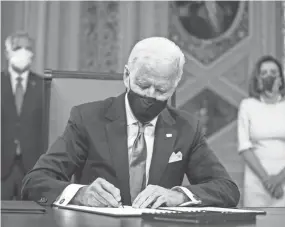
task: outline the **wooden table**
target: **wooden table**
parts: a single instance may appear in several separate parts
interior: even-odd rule
[[[47,208],[47,213],[43,214],[13,214],[1,213],[1,226],[4,227],[97,227],[108,227],[112,226],[117,227],[167,227],[192,226],[198,226],[194,224],[184,224],[171,222],[145,221],[140,218],[135,217],[131,218],[123,218],[111,217],[75,211],[56,208]],[[246,227],[250,226],[251,227],[255,226],[262,227],[281,227],[285,226],[285,208],[260,208],[262,210],[268,211],[266,215],[257,215],[257,220],[255,224],[249,224],[235,223],[220,225],[206,225],[209,226],[234,226],[236,227],[241,226]]]

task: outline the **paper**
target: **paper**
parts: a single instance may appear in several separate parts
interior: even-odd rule
[[[242,209],[228,208],[210,207],[162,207],[159,209],[168,210],[184,212],[194,212],[211,211],[223,212],[240,213],[249,213],[264,214],[265,212],[266,211],[258,210]]]
[[[130,206],[124,206],[124,208],[110,208],[106,207],[101,208],[95,207],[82,206],[74,205],[64,205],[66,206],[57,205],[57,206],[65,209],[69,209],[74,210],[88,212],[92,213],[108,215],[113,216],[141,216],[143,212],[144,213],[157,213],[155,214],[162,213],[175,213],[175,211],[169,211],[156,209],[146,208],[142,209],[138,208],[134,208]]]
[[[119,208],[97,207],[93,207],[83,206],[73,205],[69,204],[71,205],[55,205],[57,206],[64,209],[69,209],[73,210],[86,212],[106,215],[115,216],[141,216],[143,212],[144,213],[151,213],[158,214],[165,213],[188,212],[201,212],[214,211],[219,212],[242,213],[249,213],[260,214],[264,214],[267,212],[260,210],[240,209],[230,208],[208,207],[161,207],[157,209],[145,208],[134,208],[130,206],[124,206],[123,208]]]

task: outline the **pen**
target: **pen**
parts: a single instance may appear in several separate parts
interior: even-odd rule
[[[119,203],[119,208],[124,208],[124,207],[121,201]]]

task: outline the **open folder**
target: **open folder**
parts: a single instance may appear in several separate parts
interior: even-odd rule
[[[57,203],[54,205],[60,208],[86,212],[105,215],[122,217],[123,216],[143,216],[143,214],[151,214],[155,215],[164,214],[168,214],[191,213],[208,213],[206,212],[225,213],[250,214],[254,215],[261,214],[265,214],[265,212],[260,210],[238,209],[219,208],[215,207],[163,207],[155,209],[147,208],[134,208],[130,206],[124,206],[123,208],[93,207],[73,205],[70,204],[66,205],[61,205]]]
[[[160,221],[189,223],[200,224],[216,224],[233,223],[237,223],[241,224],[244,223],[248,224],[252,224],[256,222],[256,215],[263,215],[267,213],[261,210],[251,209],[224,208],[212,207],[203,207],[198,208],[190,207],[168,207],[166,208],[160,208],[167,210],[177,211],[177,213],[165,213],[155,214],[143,213],[142,218],[147,221]]]
[[[80,206],[76,205],[56,205],[58,204],[54,205],[60,208],[73,210],[87,212],[92,213],[105,215],[112,216],[116,216],[121,217],[126,216],[130,217],[131,216],[140,216],[144,213],[157,213],[155,214],[162,213],[177,213],[176,211],[172,211],[156,209],[146,208],[141,209],[139,208],[134,208],[130,206],[124,206],[123,208],[119,207],[121,208],[97,207]]]
[[[41,214],[46,212],[46,209],[35,202],[33,201],[1,201],[1,212],[4,213],[16,213],[37,214]]]
[[[237,208],[229,208],[211,207],[162,207],[159,209],[168,210],[182,212],[208,212],[227,213],[234,213],[238,214],[242,213],[253,214],[266,214],[266,212],[262,210],[253,209],[243,208],[245,209]]]

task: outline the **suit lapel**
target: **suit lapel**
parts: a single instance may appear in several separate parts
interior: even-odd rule
[[[107,112],[106,117],[111,121],[106,124],[106,131],[110,153],[112,158],[113,164],[118,182],[118,186],[120,187],[122,199],[124,204],[131,204],[130,192],[129,181],[129,171],[128,158],[127,135],[126,117],[125,110],[125,103],[124,99],[126,94],[124,93],[116,99],[112,105]]]
[[[3,73],[3,77],[1,79],[1,101],[2,101],[1,105],[5,104],[5,108],[8,108],[8,112],[11,113],[9,114],[14,116],[12,117],[17,117],[16,105],[15,104],[15,99],[12,88],[10,75],[8,71],[6,71]]]
[[[174,150],[174,145],[177,135],[177,130],[174,126],[175,122],[166,108],[161,114],[158,119],[155,132],[155,138],[152,158],[149,175],[149,179],[148,184],[159,185],[160,180],[165,169],[168,163],[169,158],[171,154]]]
[[[2,89],[1,94],[2,94],[9,97],[13,97],[14,96],[13,94],[11,82],[10,75],[9,73],[5,71],[2,75],[3,75],[1,79],[1,91]]]

